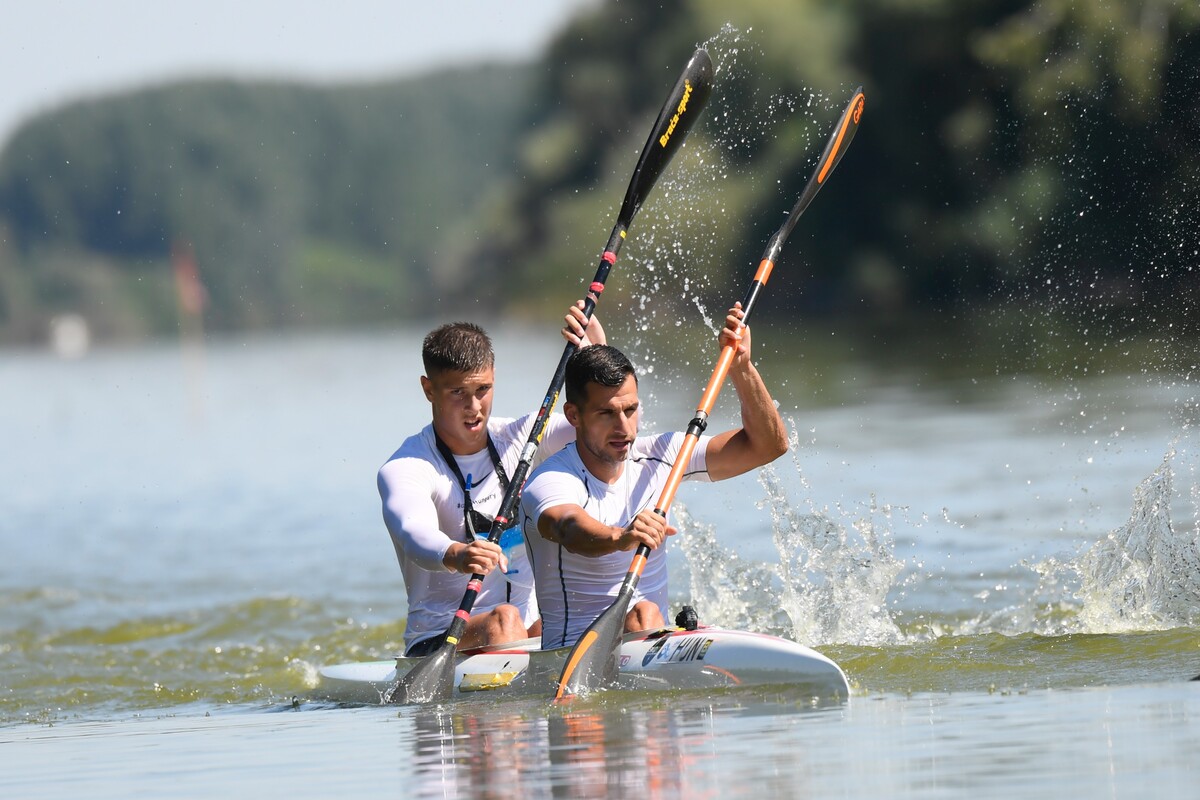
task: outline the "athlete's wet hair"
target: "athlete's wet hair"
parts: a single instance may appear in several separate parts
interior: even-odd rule
[[[566,401],[578,406],[587,400],[587,383],[595,383],[608,387],[619,387],[629,375],[633,375],[636,385],[637,377],[632,364],[625,355],[615,348],[607,345],[592,345],[576,351],[567,362],[565,374]]]
[[[456,322],[443,325],[432,331],[425,337],[422,348],[422,356],[426,377],[447,371],[477,372],[494,366],[494,354],[491,340],[483,329],[473,323]]]

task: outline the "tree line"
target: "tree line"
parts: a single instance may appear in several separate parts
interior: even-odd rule
[[[622,259],[650,266],[613,283],[624,297],[653,292],[663,303],[686,302],[682,292],[660,292],[669,278],[708,300],[729,296],[802,187],[831,122],[855,85],[864,85],[868,105],[857,140],[784,254],[803,270],[805,288],[786,303],[767,304],[759,313],[891,316],[985,308],[999,299],[1054,292],[1070,310],[1137,320],[1146,308],[1182,318],[1195,293],[1197,188],[1200,182],[1200,5],[1182,0],[924,0],[748,0],[734,6],[714,0],[608,1],[578,15],[532,64],[479,66],[369,85],[326,86],[234,81],[182,82],[74,104],[28,121],[0,152],[0,342],[33,341],[53,313],[80,312],[106,337],[165,335],[179,325],[171,254],[193,253],[206,294],[204,324],[221,330],[394,322],[455,314],[544,313],[577,293],[591,273],[652,118],[693,47],[705,43],[718,66],[714,96],[701,122],[635,225]]]

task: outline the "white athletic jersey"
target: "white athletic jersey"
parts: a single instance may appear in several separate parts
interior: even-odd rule
[[[380,469],[377,480],[384,516],[403,575],[408,601],[408,618],[404,636],[406,649],[418,641],[443,633],[449,626],[465,592],[468,576],[447,569],[441,561],[452,543],[469,541],[464,522],[464,490],[437,448],[432,425],[428,425],[417,434],[408,438]],[[498,513],[504,494],[487,447],[474,455],[454,457],[464,478],[470,480],[472,502],[474,509],[490,517]],[[508,601],[521,610],[527,628],[539,617],[533,590],[507,582],[499,568],[486,576],[472,612],[484,613]],[[490,417],[488,429],[509,479],[514,474],[536,415],[515,419]],[[574,440],[574,428],[559,413],[549,417],[535,464]]]
[[[531,474],[522,495],[522,520],[543,623],[542,646],[548,648],[573,645],[589,626],[612,603],[631,564],[633,551],[620,551],[601,556],[580,555],[542,537],[536,523],[546,509],[565,504],[579,505],[593,518],[606,525],[625,527],[643,509],[654,509],[685,436],[682,432],[636,438],[619,479],[611,485],[596,478],[586,469],[573,443],[556,452]],[[631,604],[647,599],[658,605],[665,620],[667,616],[667,540],[650,554]],[[694,449],[683,480],[709,480],[706,468],[706,453],[709,437],[702,437]]]

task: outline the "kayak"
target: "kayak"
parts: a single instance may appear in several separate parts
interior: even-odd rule
[[[807,647],[781,637],[736,630],[702,626],[695,629],[669,628],[625,635],[619,648],[617,689],[701,689],[776,684],[794,686],[812,697],[843,699],[850,697],[846,676],[834,661]],[[454,697],[468,697],[483,692],[524,696],[535,695],[552,696],[570,648],[540,650],[540,640],[536,638],[461,653],[455,666]],[[402,656],[389,660],[331,665],[319,669],[318,698],[345,703],[379,703],[392,684],[421,660]]]

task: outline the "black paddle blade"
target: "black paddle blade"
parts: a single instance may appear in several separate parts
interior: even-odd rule
[[[795,226],[803,212],[813,200],[846,152],[859,126],[865,105],[865,97],[861,85],[854,93],[831,134],[827,144],[809,180],[785,222],[775,236],[780,247]]]
[[[677,151],[700,115],[712,92],[713,64],[706,50],[698,47],[688,63],[659,114],[633,174],[618,217],[619,224],[628,227],[663,170]]]
[[[453,689],[456,648],[454,644],[446,642],[434,652],[425,657],[411,670],[399,679],[383,696],[383,702],[387,704],[410,704],[430,702],[449,698]]]
[[[610,683],[616,678],[618,670],[617,659],[632,590],[625,592],[623,587],[613,604],[594,621],[576,643],[569,655],[560,678],[555,700],[564,701],[589,692]]]

